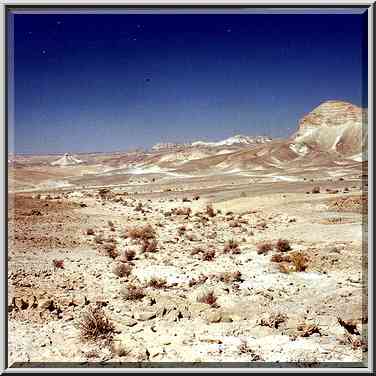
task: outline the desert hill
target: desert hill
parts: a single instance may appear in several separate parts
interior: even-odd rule
[[[300,120],[297,132],[294,134],[293,139],[299,147],[308,147],[321,150],[337,152],[342,155],[355,158],[361,160],[362,155],[362,145],[366,145],[368,137],[366,125],[367,123],[367,110],[361,108],[350,103],[342,101],[330,100],[321,104]]]

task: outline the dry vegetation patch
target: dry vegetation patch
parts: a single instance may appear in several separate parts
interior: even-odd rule
[[[210,249],[206,251],[204,251],[202,256],[202,260],[206,261],[210,261],[214,260],[216,254],[215,250],[211,249]]]
[[[287,320],[287,316],[283,314],[279,313],[277,314],[273,314],[267,319],[261,319],[259,323],[262,326],[266,326],[272,328],[278,329],[279,326]]]
[[[91,341],[102,340],[111,341],[113,337],[115,329],[113,324],[110,320],[106,315],[102,308],[97,305],[89,305],[84,313],[82,318],[80,322],[80,334],[82,340]]]
[[[150,287],[158,289],[166,287],[167,283],[167,280],[163,278],[153,277],[148,281],[147,286]]]
[[[215,296],[214,291],[210,290],[210,291],[205,292],[197,298],[197,301],[201,303],[204,303],[215,307],[217,300],[216,294]]]
[[[127,277],[131,274],[132,270],[132,267],[128,264],[121,262],[119,262],[115,264],[113,268],[113,273],[119,277]]]
[[[231,239],[227,241],[224,246],[224,253],[240,254],[241,253],[239,243],[233,239]]]
[[[270,242],[263,242],[258,244],[257,245],[257,254],[264,254],[264,255],[271,251],[273,248],[273,244]]]
[[[139,300],[146,296],[144,289],[140,286],[137,286],[133,284],[128,284],[126,287],[121,290],[121,293],[125,300]]]
[[[286,252],[290,250],[291,250],[291,248],[290,244],[288,240],[280,239],[279,239],[276,244],[276,247],[277,251],[282,252]]]

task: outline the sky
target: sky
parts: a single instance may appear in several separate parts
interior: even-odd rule
[[[367,98],[367,65],[366,16],[361,14],[87,14],[32,14],[16,13],[10,25],[11,66],[9,105],[9,134],[13,136],[9,149],[19,153],[45,154],[50,153],[110,151],[125,151],[137,148],[149,148],[157,142],[187,142],[197,140],[220,140],[236,134],[284,137],[291,135],[296,129],[300,118],[324,101],[335,99],[348,101],[366,108]]]

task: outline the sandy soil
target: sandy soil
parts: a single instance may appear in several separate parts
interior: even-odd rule
[[[133,362],[142,361],[171,362],[306,362],[364,362],[367,356],[367,336],[368,318],[363,288],[366,284],[364,244],[366,198],[362,189],[361,172],[353,167],[334,177],[328,174],[321,180],[316,177],[317,171],[295,170],[294,174],[302,179],[271,179],[266,171],[258,181],[241,173],[210,175],[189,178],[162,174],[111,175],[98,183],[98,177],[64,171],[72,187],[40,186],[40,176],[30,184],[32,177],[23,180],[9,197],[8,307],[9,317],[9,362]],[[83,338],[82,326],[87,311],[95,307],[105,313],[114,327],[100,337]],[[154,232],[149,238],[145,228],[138,239],[136,229],[150,224]],[[315,186],[320,186],[320,193],[311,193]],[[133,260],[126,257],[130,250],[134,251]],[[142,295],[138,300],[132,286]]]

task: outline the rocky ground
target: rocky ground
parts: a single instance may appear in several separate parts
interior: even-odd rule
[[[367,356],[367,333],[368,319],[363,287],[367,285],[365,269],[366,261],[364,235],[366,196],[362,196],[362,182],[358,179],[334,179],[328,186],[321,182],[285,182],[266,186],[246,183],[244,177],[221,188],[219,180],[214,188],[201,180],[191,186],[186,179],[180,188],[153,190],[153,183],[146,183],[137,194],[121,187],[109,189],[83,189],[35,193],[13,193],[9,198],[8,306],[9,362],[147,362],[364,362]]]

